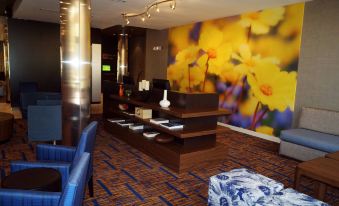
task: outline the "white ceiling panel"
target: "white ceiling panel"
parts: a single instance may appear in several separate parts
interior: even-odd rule
[[[307,1],[309,0],[176,0],[177,8],[173,11],[169,8],[169,4],[165,4],[160,7],[160,13],[157,13],[155,10],[151,11],[151,18],[143,22],[138,18],[131,18],[129,26],[133,26],[157,29],[163,29],[186,24],[206,20],[236,15],[246,12],[253,11]],[[145,6],[153,2],[149,0],[92,0],[92,19],[91,21],[92,27],[103,29],[109,27],[123,24],[123,20],[121,14],[125,12],[140,12],[144,10]],[[21,3],[14,12],[14,18],[59,23],[59,0],[22,0]]]

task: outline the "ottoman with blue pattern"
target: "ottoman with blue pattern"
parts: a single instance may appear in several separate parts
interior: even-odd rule
[[[283,184],[264,176],[244,168],[236,169],[226,172],[210,177],[208,196],[208,206],[223,206],[234,205],[238,206],[257,205],[263,205],[267,201],[266,197],[279,192],[284,188]]]

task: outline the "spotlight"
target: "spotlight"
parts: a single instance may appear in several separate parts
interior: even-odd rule
[[[141,17],[141,19],[144,23],[145,20],[145,17],[143,17],[145,16]]]
[[[157,3],[156,6],[156,10],[159,14],[160,11],[160,9]]]
[[[128,25],[130,22],[127,17],[126,19],[126,24]]]
[[[174,1],[170,4],[170,7],[173,11],[176,7],[176,1]]]
[[[149,19],[151,16],[151,15],[148,11],[146,14]]]

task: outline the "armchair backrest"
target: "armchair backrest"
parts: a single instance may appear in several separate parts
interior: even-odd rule
[[[32,106],[28,106],[27,124],[28,128],[28,141],[47,141],[62,140],[62,122],[61,105],[47,106],[42,106],[34,105]]]
[[[40,100],[40,99],[36,101],[37,106],[38,105],[45,106],[60,105],[61,105],[61,100],[53,99],[46,99]]]
[[[30,92],[34,92],[38,91],[38,83],[36,82],[20,82],[19,85],[19,92],[22,93]]]
[[[90,166],[91,168],[93,152],[95,141],[97,126],[97,121],[93,121],[83,130],[81,135],[80,140],[77,147],[72,164],[71,169],[72,170],[74,165],[76,165],[83,153],[86,152],[90,154],[91,154]]]
[[[89,163],[91,154],[84,152],[77,163],[72,170],[69,178],[66,184],[61,197],[60,199],[59,206],[80,206],[82,205],[85,191],[86,182],[86,178],[88,170],[87,170]]]

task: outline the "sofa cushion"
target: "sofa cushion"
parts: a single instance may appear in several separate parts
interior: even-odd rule
[[[303,128],[317,131],[330,134],[339,135],[339,112],[327,110],[304,107],[302,109],[300,118],[299,123],[299,128]]]
[[[261,202],[264,198],[282,190],[283,188],[283,184],[262,175],[256,173],[244,168],[236,169],[226,172],[210,177],[208,196],[208,206],[225,205],[254,205],[259,202]]]
[[[280,138],[285,141],[304,146],[319,150],[330,153],[330,152],[334,152],[339,151],[339,136],[324,133],[306,129],[288,129],[290,130],[285,130],[281,132]]]
[[[270,206],[268,205],[281,206],[309,206],[327,206],[329,205],[325,203],[312,197],[302,193],[300,193],[290,188],[288,188],[279,192],[272,195],[273,196],[266,197],[264,201],[260,203],[262,204],[260,205],[265,205]]]

